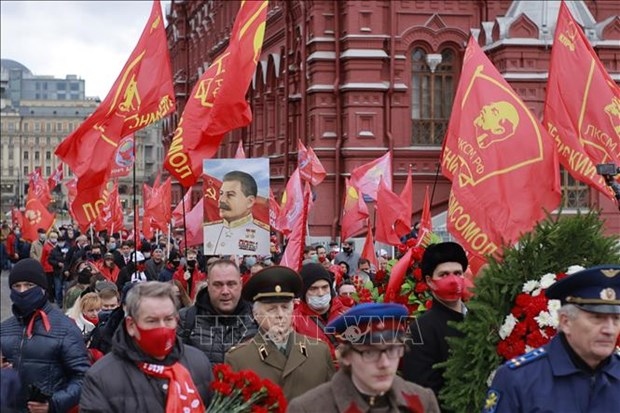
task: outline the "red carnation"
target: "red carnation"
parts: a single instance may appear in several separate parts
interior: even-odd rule
[[[532,296],[526,293],[521,293],[519,294],[518,294],[515,300],[515,305],[519,307],[524,309],[524,308],[528,307],[532,299]]]
[[[529,334],[526,340],[527,345],[528,345],[533,348],[537,348],[542,346],[548,343],[549,339],[544,337],[543,336],[540,331],[541,330],[536,329]]]
[[[413,270],[413,277],[414,277],[416,281],[422,281],[423,277],[421,269],[418,267]]]
[[[425,303],[424,305],[427,310],[432,308],[433,303],[432,299],[428,299]]]
[[[387,275],[385,270],[378,270],[375,275],[375,284],[382,284],[386,277],[386,275]]]
[[[418,282],[415,287],[414,290],[415,292],[419,294],[428,291],[429,287],[428,286],[425,282]]]

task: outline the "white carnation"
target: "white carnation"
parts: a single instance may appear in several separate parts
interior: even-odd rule
[[[535,280],[529,280],[531,281],[527,281],[523,286],[522,291],[525,293],[531,293],[532,291],[540,286],[539,282]]]
[[[531,295],[534,297],[540,295],[540,294],[542,290],[541,288],[537,288],[533,291],[532,291]]]
[[[548,301],[548,307],[549,313],[551,317],[551,324],[550,326],[556,329],[558,328],[559,322],[558,310],[559,310],[561,306],[561,302],[562,301],[553,299]]]
[[[577,265],[572,265],[574,266],[571,266],[567,269],[566,274],[568,275],[584,270],[585,268],[581,266]]]
[[[528,345],[526,345],[525,348],[525,352],[527,353],[533,350],[534,350],[534,348]]]
[[[510,315],[506,316],[505,320],[503,324],[499,330],[499,335],[502,340],[506,339],[512,332],[515,326],[518,321],[512,314],[508,314]]]
[[[553,327],[553,319],[552,315],[548,312],[546,311],[542,311],[538,316],[534,317],[534,319],[541,328],[548,327]]]
[[[540,281],[540,286],[544,289],[546,289],[550,287],[556,280],[556,275],[552,273],[548,273],[543,276]]]

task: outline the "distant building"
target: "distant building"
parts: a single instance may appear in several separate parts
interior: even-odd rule
[[[13,206],[23,206],[28,176],[36,168],[40,166],[45,179],[50,176],[61,161],[53,154],[59,143],[80,125],[99,105],[101,99],[85,97],[85,80],[78,79],[76,75],[67,75],[65,79],[57,79],[50,76],[36,76],[20,62],[2,58],[0,76],[0,127],[1,131],[0,150],[0,211],[7,212]],[[137,132],[136,163],[136,180],[137,194],[141,193],[142,183],[153,179],[160,167],[163,156],[163,148],[161,142],[161,124],[155,124]],[[124,207],[131,212],[133,188],[132,190],[133,176],[129,175],[119,179],[119,190]],[[66,188],[61,185],[53,195],[53,202],[49,209],[59,212],[67,207]],[[73,176],[65,165],[64,172],[65,182]]]
[[[315,189],[320,212],[310,212],[309,234],[332,239],[340,233],[339,217],[344,197],[344,179],[355,167],[381,156],[388,150],[393,150],[394,191],[400,191],[405,181],[409,164],[413,165],[414,197],[413,222],[419,219],[425,186],[435,187],[431,214],[438,219],[447,211],[450,183],[438,171],[438,162],[459,79],[466,42],[471,35],[476,37],[498,69],[539,119],[542,115],[551,47],[560,1],[448,1],[401,0],[379,1],[269,1],[265,35],[261,56],[248,95],[253,114],[253,124],[226,136],[219,152],[220,157],[233,157],[239,140],[243,139],[247,156],[270,158],[271,185],[276,196],[280,195],[288,178],[297,166],[297,139],[313,147],[328,171],[327,179]],[[169,139],[179,119],[192,87],[217,56],[225,50],[240,2],[226,0],[172,1],[167,11],[167,28],[178,111],[163,128]],[[567,5],[586,33],[605,67],[616,81],[620,80],[620,20],[616,1],[569,1]],[[573,179],[563,170],[564,214],[586,209],[601,209],[608,233],[620,233],[617,210],[610,200]]]

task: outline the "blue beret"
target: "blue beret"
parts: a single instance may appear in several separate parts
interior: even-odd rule
[[[329,323],[326,327],[326,333],[334,334],[339,340],[355,344],[383,344],[401,340],[405,335],[408,325],[408,311],[406,307],[400,304],[380,303],[365,303],[353,307],[336,319]]]
[[[563,304],[574,304],[586,311],[598,313],[603,313],[620,314],[620,265],[613,265],[607,264],[593,267],[580,271],[560,280],[553,284],[547,289],[546,294],[548,298],[561,300]]]

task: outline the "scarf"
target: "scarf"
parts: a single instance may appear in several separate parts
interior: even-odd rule
[[[205,408],[199,394],[188,370],[178,362],[168,366],[146,363],[137,363],[140,370],[147,375],[162,379],[167,379],[169,382],[165,413],[189,413],[191,412],[203,413]]]
[[[49,320],[46,313],[41,309],[37,309],[33,314],[29,322],[26,330],[26,334],[29,339],[32,338],[32,332],[34,328],[35,319],[39,316],[41,317],[43,325],[47,333],[48,332],[49,332],[51,327],[50,324]]]

